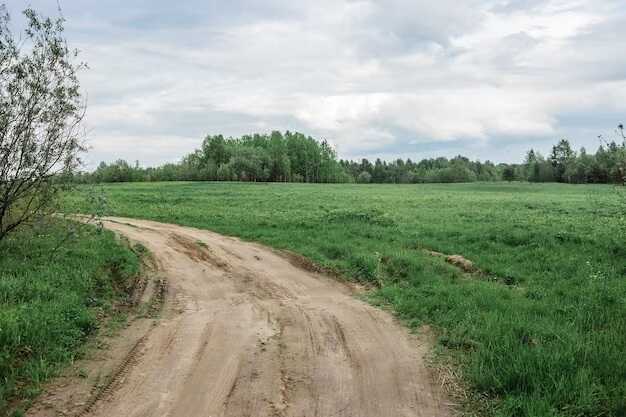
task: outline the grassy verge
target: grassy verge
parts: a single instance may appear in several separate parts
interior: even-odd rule
[[[41,383],[57,373],[67,364],[81,354],[81,348],[87,337],[97,329],[102,318],[110,314],[115,303],[123,299],[129,280],[138,273],[139,264],[136,256],[128,249],[119,244],[111,233],[98,231],[90,227],[76,227],[74,235],[57,248],[67,235],[69,224],[61,220],[54,220],[51,224],[33,229],[22,229],[0,243],[0,415],[6,414],[10,404],[21,399],[31,398],[39,392]]]
[[[483,413],[496,416],[626,416],[626,258],[624,204],[613,187],[546,184],[358,185],[180,183],[106,185],[103,189],[109,200],[108,214],[158,220],[209,229],[295,251],[358,280],[383,284],[374,295],[375,301],[389,305],[412,326],[431,324],[438,328],[439,346],[457,364],[468,387],[485,399]],[[427,255],[425,248],[449,254],[462,254],[484,272],[468,276],[438,257]],[[67,198],[68,210],[86,209],[75,196],[88,192],[87,188]]]

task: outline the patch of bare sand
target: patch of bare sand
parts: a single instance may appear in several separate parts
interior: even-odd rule
[[[116,349],[128,353],[117,368],[108,365],[111,378],[91,397],[81,389],[63,405],[63,389],[57,390],[57,409],[69,416],[124,417],[154,416],[189,417],[226,416],[413,417],[450,416],[445,397],[426,364],[425,358],[431,345],[427,338],[412,335],[386,312],[375,308],[353,297],[354,290],[308,265],[263,246],[201,230],[140,220],[109,218],[103,220],[104,226],[149,249],[157,261],[158,274],[166,279],[168,291],[159,291],[164,303],[159,321],[129,328]],[[45,406],[39,403],[29,416],[48,416]],[[79,405],[81,396],[92,398]]]

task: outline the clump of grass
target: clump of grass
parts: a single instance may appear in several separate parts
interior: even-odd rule
[[[341,210],[334,210],[327,213],[323,216],[323,221],[331,223],[351,223],[349,222],[364,223],[370,225],[376,225],[386,227],[391,227],[396,226],[396,223],[390,215],[385,213],[378,209],[352,210],[343,209]]]
[[[359,255],[353,255],[348,258],[348,267],[350,275],[362,281],[369,283],[374,283],[378,281],[379,261],[377,254],[365,255],[357,254]]]
[[[147,255],[149,252],[147,248],[142,244],[138,242],[133,245],[132,244],[132,249],[140,258]]]
[[[98,328],[101,318],[107,314],[116,300],[124,297],[123,290],[138,272],[138,262],[136,256],[128,249],[118,244],[111,233],[98,231],[94,228],[82,227],[77,229],[75,236],[58,247],[58,242],[65,237],[68,224],[62,221],[54,221],[43,229],[22,229],[0,243],[0,343],[0,414],[4,413],[12,399],[37,395],[39,385],[55,374],[66,364],[80,354],[80,348],[86,338]],[[52,250],[56,250],[54,257],[49,256]]]

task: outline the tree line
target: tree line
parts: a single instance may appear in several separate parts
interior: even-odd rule
[[[357,161],[338,159],[335,151],[325,139],[320,141],[298,132],[282,132],[275,131],[270,134],[257,134],[226,138],[221,135],[207,136],[199,149],[187,155],[178,163],[169,163],[156,167],[140,167],[138,162],[131,164],[124,160],[107,163],[103,162],[92,173],[82,172],[75,174],[74,180],[81,183],[167,181],[234,181],[332,183],[438,183],[513,180],[537,182],[596,183],[623,183],[626,171],[626,152],[623,125],[618,129],[622,137],[622,144],[615,141],[602,143],[594,155],[582,148],[576,153],[566,139],[559,141],[547,158],[531,148],[526,155],[524,162],[520,164],[498,164],[488,161],[473,161],[460,155],[450,159],[443,157],[424,159],[416,163],[410,159],[390,161],[364,159]]]
[[[526,180],[532,182],[594,183],[611,183],[624,184],[626,180],[626,138],[624,134],[624,128],[621,123],[618,127],[618,132],[621,137],[621,143],[615,140],[607,141],[600,137],[601,143],[595,154],[589,154],[583,146],[578,152],[574,150],[568,140],[563,139],[553,146],[550,154],[546,157],[532,149],[528,151],[523,164],[511,167],[504,174],[504,179],[513,180]]]
[[[199,149],[187,155],[178,163],[169,163],[154,167],[140,167],[138,161],[132,164],[124,160],[108,163],[102,162],[92,173],[82,172],[75,174],[74,181],[82,183],[160,181],[238,181],[332,183],[403,183],[494,181],[502,178],[503,164],[497,165],[491,162],[470,161],[467,157],[460,156],[450,159],[442,157],[417,161],[399,159],[390,162],[379,159],[371,163],[367,158],[357,161],[338,159],[333,147],[325,140],[319,141],[302,133],[274,131],[270,134],[256,134],[225,138],[221,135],[207,136]]]

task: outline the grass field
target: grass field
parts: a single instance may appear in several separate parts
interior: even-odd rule
[[[151,219],[208,229],[296,251],[353,279],[379,284],[372,300],[389,305],[413,327],[428,323],[437,329],[439,345],[446,358],[456,362],[470,391],[489,398],[486,414],[502,416],[625,416],[626,412],[626,259],[624,206],[626,201],[615,188],[607,186],[579,186],[548,184],[376,185],[318,185],[215,183],[146,183],[97,186],[108,198],[107,214]],[[466,274],[425,250],[462,255],[474,262],[483,273]],[[87,210],[83,197],[95,191],[87,186],[68,198],[67,210]]]
[[[93,228],[70,226],[61,220],[55,220],[50,224],[33,228],[23,228],[0,243],[0,415],[5,415],[9,406],[14,400],[32,397],[38,393],[41,383],[54,375],[81,353],[84,340],[97,329],[103,316],[111,313],[112,304],[123,297],[125,285],[138,271],[139,266],[137,258],[130,250],[119,244],[110,232],[98,232]],[[76,229],[71,238],[67,239],[69,229]]]

